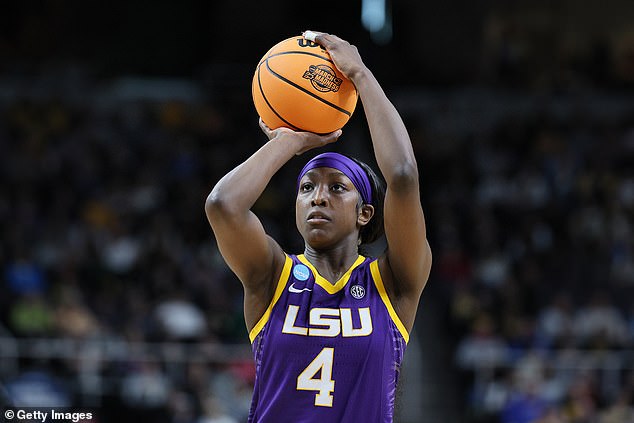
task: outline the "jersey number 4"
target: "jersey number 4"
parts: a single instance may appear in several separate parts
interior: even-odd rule
[[[334,391],[335,382],[332,378],[332,373],[334,357],[334,348],[324,348],[315,358],[302,372],[297,379],[296,390],[303,390],[316,391],[314,406],[328,407],[332,407],[333,403],[333,396],[331,395]]]

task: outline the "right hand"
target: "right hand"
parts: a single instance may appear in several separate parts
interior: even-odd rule
[[[341,136],[342,130],[340,129],[324,135],[320,135],[310,132],[295,131],[289,128],[281,127],[273,130],[266,125],[260,117],[259,121],[259,125],[263,132],[265,133],[269,140],[277,139],[292,143],[296,148],[295,155],[300,155],[305,152],[314,148],[321,147],[334,142]]]

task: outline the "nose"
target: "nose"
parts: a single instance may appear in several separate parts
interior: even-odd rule
[[[328,199],[328,187],[323,185],[324,184],[320,184],[315,187],[311,199],[311,206],[323,206],[327,205]]]

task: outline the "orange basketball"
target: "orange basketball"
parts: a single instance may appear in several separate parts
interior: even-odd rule
[[[306,131],[323,134],[342,128],[350,118],[356,106],[358,94],[353,84],[339,72],[326,50],[319,45],[300,36],[285,39],[267,52],[257,65],[252,84],[252,95],[256,111],[269,128],[287,127],[299,131]]]

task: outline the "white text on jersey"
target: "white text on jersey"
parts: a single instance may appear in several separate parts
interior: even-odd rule
[[[312,336],[335,337],[341,335],[344,337],[354,337],[367,336],[371,334],[373,329],[372,324],[372,320],[369,307],[358,309],[359,319],[361,324],[361,328],[354,328],[352,320],[352,310],[349,308],[314,308],[310,310],[309,319],[309,327],[296,326],[296,322],[299,310],[299,306],[293,305],[289,305],[287,311],[282,330],[284,334],[292,334],[306,336]]]

